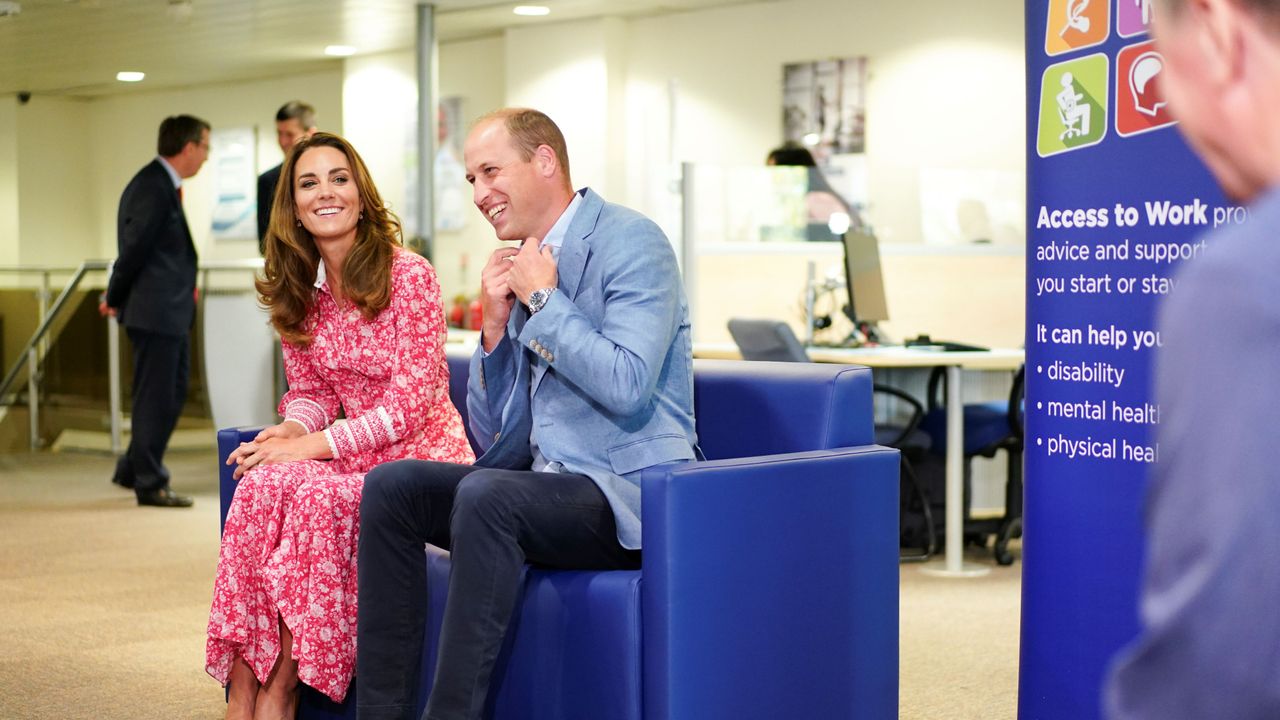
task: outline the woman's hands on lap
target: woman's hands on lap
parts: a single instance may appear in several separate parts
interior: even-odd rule
[[[238,479],[248,470],[257,465],[313,459],[327,459],[330,455],[330,448],[322,432],[307,433],[304,427],[296,422],[287,421],[264,429],[251,441],[243,443],[227,457],[226,465],[237,465],[232,477]]]

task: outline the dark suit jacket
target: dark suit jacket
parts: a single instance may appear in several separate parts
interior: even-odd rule
[[[119,317],[125,327],[169,335],[186,335],[194,321],[197,256],[178,193],[161,161],[157,159],[148,164],[135,175],[122,194],[118,214],[118,256],[113,267],[107,291],[106,304],[121,311]]]
[[[258,179],[257,194],[257,219],[260,255],[264,253],[265,238],[269,222],[275,191],[282,169],[282,165],[278,165],[273,168],[261,174]]]

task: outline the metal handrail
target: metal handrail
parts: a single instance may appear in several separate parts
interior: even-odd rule
[[[75,271],[79,268],[70,266],[40,266],[32,265],[30,266],[0,266],[0,273],[14,273],[18,274],[31,273],[70,273]]]
[[[38,382],[40,353],[36,350],[87,272],[110,270],[110,261],[85,261],[76,269],[73,276],[63,289],[51,308],[45,309],[49,273],[61,271],[53,268],[2,268],[8,272],[41,272],[44,276],[43,289],[40,302],[41,322],[19,355],[14,365],[0,382],[0,402],[5,398],[25,362],[29,366],[28,389],[28,399],[30,434],[30,442],[32,449],[38,448]],[[118,452],[119,429],[116,424],[120,403],[118,382],[113,382],[112,390],[113,450]],[[113,324],[109,337],[109,343],[114,349],[118,342]],[[113,366],[112,380],[118,380],[118,367]],[[113,353],[112,361],[118,365],[118,360]]]
[[[63,289],[35,332],[19,354],[19,359],[0,383],[0,398],[5,397],[25,361],[23,360],[44,336],[60,313],[67,300],[77,287],[85,274],[92,271],[104,271],[110,269],[110,261],[86,261],[76,268],[72,278]]]
[[[28,401],[30,409],[31,441],[33,449],[37,447],[38,421],[37,410],[39,357],[36,350],[65,307],[69,298],[88,272],[110,271],[112,262],[105,260],[84,261],[77,268],[25,266],[0,266],[0,273],[43,273],[46,287],[50,273],[74,272],[48,312],[41,308],[41,322],[18,356],[17,361],[0,382],[0,406],[4,402],[24,363],[29,366],[28,389]],[[108,351],[109,395],[112,451],[116,454],[122,452],[122,409],[119,355],[118,323],[114,317],[108,317]],[[209,286],[209,273],[214,271],[257,270],[263,267],[262,259],[243,259],[205,262],[198,265],[202,288]]]

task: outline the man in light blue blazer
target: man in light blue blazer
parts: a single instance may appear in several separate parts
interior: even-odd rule
[[[690,325],[673,249],[657,225],[637,212],[606,202],[589,189],[573,191],[564,137],[549,117],[535,110],[505,109],[479,119],[463,150],[475,203],[502,240],[520,243],[494,251],[482,272],[483,335],[470,369],[467,406],[471,428],[483,451],[475,467],[407,460],[378,467],[365,478],[359,551],[358,713],[361,718],[411,718],[427,603],[423,542],[450,548],[452,567],[434,685],[423,719],[479,718],[486,700],[491,672],[515,605],[521,567],[526,561],[566,569],[638,568],[640,541],[640,472],[648,466],[693,459],[695,452]]]

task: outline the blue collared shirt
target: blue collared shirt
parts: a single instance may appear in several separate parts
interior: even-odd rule
[[[182,184],[182,179],[178,173],[166,159],[162,156],[157,156],[158,161],[159,160],[169,176],[175,188],[175,190],[180,188]]]
[[[567,231],[583,200],[582,192],[575,192],[572,200],[560,217],[542,240],[542,246],[551,247],[554,260],[558,259]],[[535,423],[531,433],[530,442],[533,459],[532,470],[543,472],[554,472],[559,470],[559,465],[546,459],[541,453],[538,442]],[[532,367],[530,390],[531,397],[550,365],[540,360],[535,362]]]
[[[542,240],[541,245],[552,247],[553,258],[557,259],[567,233],[568,228],[582,203],[582,193],[575,192],[572,200],[560,217]]]

